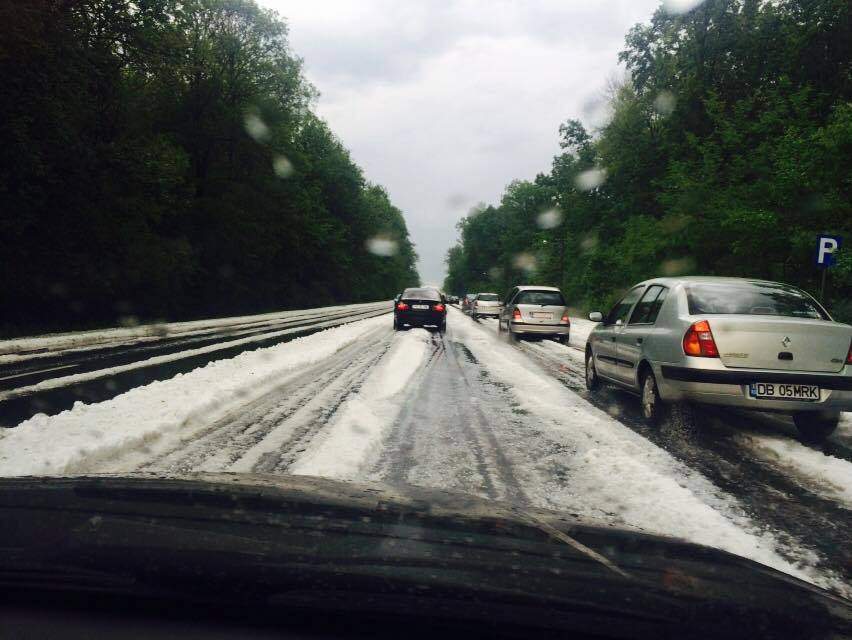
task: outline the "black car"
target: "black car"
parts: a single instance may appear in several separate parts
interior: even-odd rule
[[[396,303],[394,311],[394,330],[401,330],[411,327],[423,327],[430,326],[435,327],[442,332],[446,330],[446,301],[438,290],[431,288],[407,288]]]

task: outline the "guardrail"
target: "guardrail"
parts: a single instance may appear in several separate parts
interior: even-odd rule
[[[11,426],[39,412],[54,413],[70,407],[77,401],[100,402],[135,387],[191,370],[216,359],[232,357],[245,350],[269,346],[324,329],[391,312],[391,301],[293,311],[217,321],[204,327],[189,326],[196,323],[175,323],[180,328],[172,335],[172,328],[158,336],[128,333],[107,343],[99,337],[97,342],[68,348],[70,334],[63,335],[65,342],[54,342],[52,352],[42,351],[27,358],[0,364],[0,390],[0,414],[0,426]],[[51,341],[61,336],[47,336]]]

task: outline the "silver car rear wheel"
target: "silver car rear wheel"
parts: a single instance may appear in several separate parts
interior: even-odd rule
[[[648,370],[643,378],[641,399],[642,411],[645,421],[652,425],[657,425],[660,421],[661,416],[663,409],[663,404],[659,394],[655,378],[653,372]]]
[[[598,390],[600,386],[600,381],[597,375],[594,363],[594,358],[590,350],[586,355],[585,366],[585,378],[587,390],[591,392],[594,392]]]
[[[817,444],[821,443],[836,430],[839,422],[839,414],[827,416],[818,412],[801,412],[793,415],[793,420],[796,427],[800,434],[802,441],[813,444]]]

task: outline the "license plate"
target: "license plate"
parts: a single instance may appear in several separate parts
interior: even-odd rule
[[[413,303],[412,308],[418,310],[427,310],[431,307],[428,305],[418,304],[414,304]]]
[[[552,319],[552,313],[532,312],[531,317],[538,319]]]
[[[820,388],[815,385],[808,385],[785,383],[752,383],[749,387],[749,392],[751,397],[762,399],[792,400],[819,401],[820,397]]]

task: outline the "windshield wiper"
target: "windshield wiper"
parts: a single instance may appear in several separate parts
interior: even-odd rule
[[[513,512],[523,521],[554,539],[568,545],[577,551],[599,563],[623,578],[629,579],[633,579],[633,576],[621,569],[608,559],[580,542],[574,538],[554,527],[544,520],[532,513],[513,506]]]

